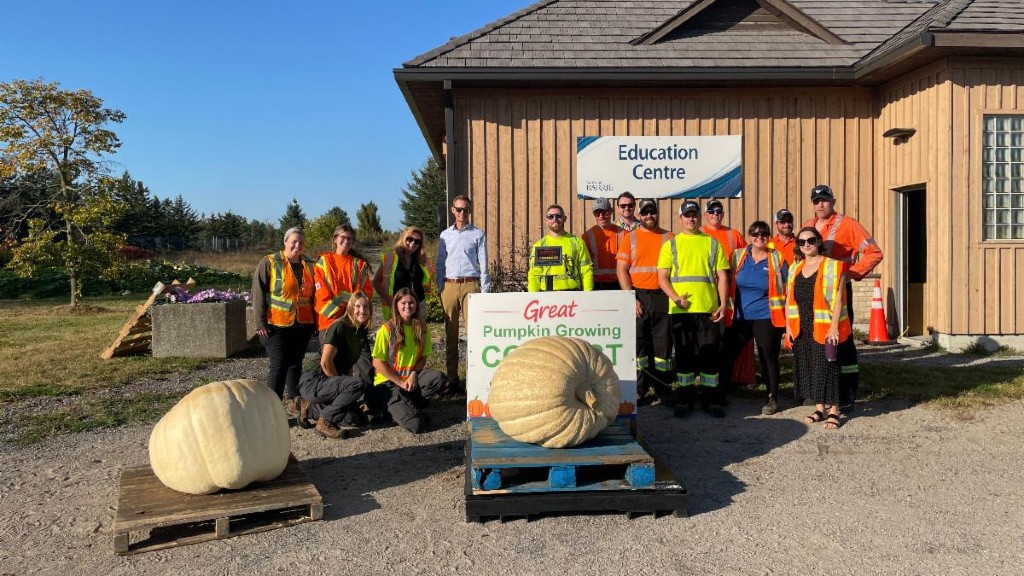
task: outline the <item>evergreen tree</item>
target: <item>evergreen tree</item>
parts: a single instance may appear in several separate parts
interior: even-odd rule
[[[304,229],[307,223],[307,218],[300,206],[296,198],[293,197],[292,201],[288,205],[284,214],[279,221],[280,229],[283,231],[295,227]]]
[[[402,191],[404,199],[400,201],[400,206],[404,213],[403,226],[418,226],[427,236],[438,237],[440,232],[439,214],[443,214],[447,203],[447,195],[445,173],[431,156],[426,162],[422,168],[411,173],[412,179]]]
[[[382,229],[378,212],[378,206],[372,201],[369,202],[361,205],[357,213],[357,220],[358,224],[357,229],[360,235],[380,234]]]
[[[307,250],[330,250],[332,242],[334,230],[339,226],[344,224],[352,226],[347,213],[339,207],[335,206],[322,215],[310,221],[306,229],[306,242]]]

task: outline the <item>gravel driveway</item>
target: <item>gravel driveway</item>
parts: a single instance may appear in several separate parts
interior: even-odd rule
[[[258,534],[125,557],[113,555],[111,529],[121,468],[147,463],[148,424],[58,437],[25,448],[0,443],[0,574],[415,574],[1021,574],[1024,522],[1024,401],[984,411],[967,421],[940,410],[891,402],[869,402],[837,432],[801,422],[808,408],[789,408],[772,417],[760,417],[760,400],[737,399],[723,421],[697,415],[679,421],[660,405],[641,408],[638,427],[657,456],[668,464],[691,494],[690,518],[644,516],[631,520],[620,514],[574,515],[470,525],[463,520],[463,405],[456,402],[435,405],[433,430],[417,438],[395,427],[373,430],[357,439],[327,441],[310,432],[292,428],[292,450],[325,499],[325,520]],[[265,358],[247,358],[220,364],[184,378],[146,382],[110,392],[189,389],[195,382],[228,377],[265,377]],[[47,400],[0,407],[7,428],[20,411],[48,410],[62,401]],[[973,358],[951,355],[920,358],[915,353],[888,353],[886,361],[963,363]],[[874,352],[865,361],[882,360]]]

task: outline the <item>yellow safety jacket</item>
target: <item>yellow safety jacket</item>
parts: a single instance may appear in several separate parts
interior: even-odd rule
[[[719,270],[727,270],[729,266],[725,255],[718,241],[706,233],[695,234],[678,234],[663,245],[658,265],[659,269],[669,268],[669,280],[678,295],[689,294],[690,307],[683,310],[671,299],[669,303],[669,313],[711,313],[720,306],[717,285]]]
[[[588,250],[581,239],[566,232],[557,237],[544,236],[532,246],[529,257],[528,284],[528,292],[549,291],[547,278],[550,277],[550,291],[593,290],[594,282],[593,266]],[[545,266],[535,264],[536,248],[559,246],[562,250],[562,264]]]

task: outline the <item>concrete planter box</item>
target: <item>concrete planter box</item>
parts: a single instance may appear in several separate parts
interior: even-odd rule
[[[246,303],[241,300],[223,303],[169,304],[152,307],[152,349],[154,357],[181,357],[226,358],[244,350],[248,346],[246,314]]]

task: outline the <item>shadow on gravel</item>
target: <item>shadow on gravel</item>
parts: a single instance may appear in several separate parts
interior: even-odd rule
[[[690,515],[698,515],[727,507],[735,497],[746,490],[746,485],[726,469],[731,466],[766,454],[774,449],[796,440],[808,432],[807,425],[781,416],[761,417],[760,411],[763,400],[731,399],[726,418],[716,419],[702,413],[696,413],[681,419],[673,417],[671,409],[660,406],[642,407],[639,414],[640,432],[656,457],[669,467],[690,496]],[[789,409],[792,404],[784,404],[783,409]]]
[[[370,493],[388,488],[412,483],[430,476],[462,466],[464,462],[464,440],[430,444],[417,444],[390,450],[370,452],[335,458],[314,458],[301,461],[301,466],[323,497],[324,507],[324,520],[335,520],[366,513],[381,507]],[[428,431],[441,429],[464,422],[465,413],[464,400],[433,404],[425,410],[432,420]],[[376,429],[372,429],[365,434],[381,433]]]

